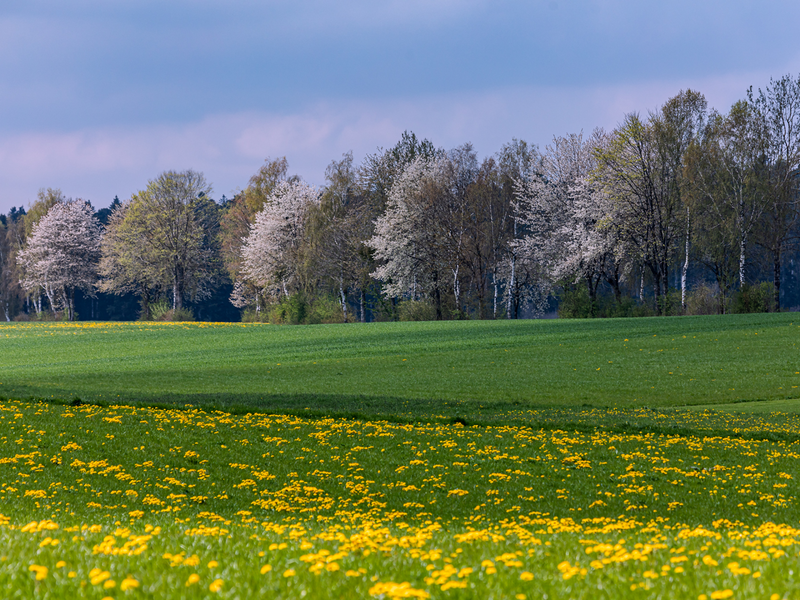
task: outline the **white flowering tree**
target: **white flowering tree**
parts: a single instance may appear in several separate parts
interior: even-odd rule
[[[243,239],[241,275],[244,281],[251,284],[263,294],[273,297],[287,296],[301,288],[303,240],[307,214],[310,207],[319,203],[319,192],[313,187],[303,183],[282,181],[278,183],[266,202],[264,208],[258,213],[247,237]],[[241,294],[245,288],[240,282],[235,286],[231,301],[243,305],[253,300]]]
[[[617,300],[621,299],[620,284],[623,274],[621,248],[614,221],[610,217],[611,210],[610,201],[593,177],[597,164],[595,158],[596,150],[607,143],[607,136],[599,129],[588,139],[584,139],[582,133],[554,138],[552,145],[548,146],[541,160],[532,166],[532,171],[520,184],[518,190],[518,203],[520,218],[528,232],[516,245],[520,252],[543,267],[551,281],[565,280],[585,283],[593,306],[596,300],[598,286],[604,278],[614,289]]]
[[[24,249],[16,257],[22,272],[20,283],[28,291],[40,289],[47,297],[53,310],[66,310],[69,321],[74,320],[74,292],[78,288],[88,295],[93,295],[100,253],[100,226],[89,203],[77,200],[57,202],[33,227]]]
[[[375,258],[381,264],[371,275],[383,283],[383,292],[390,297],[405,297],[415,300],[425,296],[431,298],[435,304],[438,319],[442,319],[442,296],[445,291],[453,289],[458,276],[458,240],[447,234],[454,232],[449,222],[452,213],[448,202],[451,165],[445,156],[434,159],[418,158],[408,166],[393,184],[388,198],[386,212],[376,220],[375,234],[367,243],[375,252]]]

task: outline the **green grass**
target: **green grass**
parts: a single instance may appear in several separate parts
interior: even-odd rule
[[[0,589],[17,598],[360,598],[579,599],[676,598],[800,598],[800,508],[799,322],[793,314],[627,320],[415,323],[293,327],[220,324],[11,324],[0,326],[0,396],[41,400],[0,400]]]
[[[796,479],[799,441],[684,434],[685,427],[703,427],[710,414],[682,410],[656,417],[670,433],[496,427],[327,419],[133,407],[68,406],[14,401],[0,404],[0,587],[21,598],[377,598],[427,597],[434,598],[698,598],[731,590],[737,598],[795,598],[799,592],[800,528]],[[565,416],[586,423],[638,418],[637,412],[595,410]],[[785,415],[772,429],[800,438],[800,417]],[[732,431],[754,428],[748,416],[720,416]],[[138,585],[123,592],[123,581]],[[557,412],[544,413],[558,423]]]
[[[78,398],[88,401],[207,405],[226,408],[245,407],[271,411],[319,411],[323,414],[480,416],[503,415],[516,407],[667,407],[779,401],[785,411],[800,407],[800,360],[798,356],[800,316],[785,314],[640,319],[359,324],[306,326],[183,324],[13,324],[0,326],[0,362],[3,366],[0,394],[7,397]]]

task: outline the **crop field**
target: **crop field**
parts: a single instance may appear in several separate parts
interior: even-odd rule
[[[795,347],[800,331],[791,315],[760,315],[747,318],[523,324],[409,324],[354,328],[130,324],[8,325],[0,328],[3,400],[0,404],[0,587],[7,597],[30,598],[517,598],[771,598],[800,598],[800,514],[797,482],[800,472],[800,415],[795,407],[800,367]],[[499,370],[490,383],[450,374],[458,360],[469,361],[484,375]],[[447,380],[424,394],[411,369],[424,381]]]
[[[284,412],[306,410],[353,416],[443,414],[454,416],[504,414],[515,407],[667,407],[800,398],[800,314],[781,314],[576,321],[485,321],[353,324],[295,327],[254,324],[162,323],[57,323],[0,325],[0,397],[79,398],[93,402],[189,403],[217,408],[251,408]]]

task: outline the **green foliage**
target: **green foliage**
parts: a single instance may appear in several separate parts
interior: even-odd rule
[[[312,302],[306,318],[306,323],[311,324],[322,324],[343,323],[343,315],[342,306],[339,300],[331,296],[323,296],[317,298]],[[352,320],[352,316],[349,320]]]
[[[419,321],[432,321],[436,319],[436,311],[434,306],[428,302],[420,300],[407,300],[399,303],[398,310],[399,320],[404,322]]]
[[[597,316],[597,306],[592,304],[587,288],[582,285],[564,285],[558,294],[558,311],[559,317],[571,319],[578,318],[589,318]]]
[[[142,319],[146,321],[171,322],[190,322],[195,320],[191,310],[185,308],[173,309],[171,305],[167,300],[162,299],[149,304],[149,316]]]
[[[599,293],[593,304],[585,285],[565,285],[558,291],[558,314],[560,318],[571,319],[583,319],[596,317],[603,318],[642,317],[655,315],[653,308],[648,304],[639,303],[635,299],[628,297],[622,297],[618,303],[613,296]]]
[[[287,298],[283,297],[269,309],[269,322],[275,324],[290,324],[295,325],[305,323],[308,312],[309,306],[304,293],[300,291],[291,295]]]
[[[283,297],[276,303],[272,305],[265,311],[268,316],[268,322],[275,324],[290,324],[294,325],[307,324],[330,324],[343,322],[343,314],[340,302],[334,296],[320,296],[310,300],[303,291],[298,291],[287,298]],[[256,322],[254,313],[250,318]],[[350,317],[349,321],[354,320]]]
[[[171,320],[164,317],[171,309],[171,305],[166,299],[161,299],[161,300],[154,302],[149,305],[149,314],[143,319],[146,320],[160,321]]]
[[[775,288],[773,282],[762,282],[755,285],[746,284],[738,291],[734,294],[732,302],[732,312],[740,314],[747,313],[759,313],[772,312],[774,309]]]
[[[164,314],[161,320],[175,322],[191,322],[195,321],[192,311],[186,308],[179,308],[177,309],[171,309]]]
[[[255,308],[249,308],[242,311],[241,321],[245,323],[269,323],[269,316],[268,311],[262,310],[256,311]]]
[[[693,289],[687,292],[686,301],[686,314],[691,315],[709,315],[720,314],[720,299],[718,291],[709,285],[702,283]]]

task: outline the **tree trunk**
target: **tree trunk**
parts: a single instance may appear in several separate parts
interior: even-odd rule
[[[340,300],[342,309],[343,317],[343,322],[346,323],[347,321],[347,306],[346,295],[343,286],[343,277],[340,276]]]
[[[360,322],[365,324],[366,320],[365,307],[366,301],[365,297],[366,295],[363,286],[360,290]]]
[[[140,294],[140,317],[142,320],[149,321],[152,317],[150,313],[150,295],[149,291],[146,287],[142,287]]]
[[[689,264],[690,232],[690,213],[687,206],[685,249],[685,258],[682,270],[681,279],[681,309],[684,314],[686,310],[687,279]]]
[[[507,313],[507,318],[510,319],[514,318],[512,310],[513,298],[516,283],[515,278],[516,257],[514,253],[512,253],[511,268],[511,275],[508,288]],[[515,232],[516,230],[516,223],[515,225]]]
[[[779,244],[773,254],[773,266],[774,288],[774,308],[775,312],[781,312],[780,299],[781,273],[781,247]]]
[[[740,290],[745,284],[745,272],[746,250],[747,236],[743,231],[740,237],[740,241],[739,272],[739,280]]]
[[[585,275],[585,279],[587,286],[590,299],[590,317],[594,318],[597,314],[597,285],[594,281],[594,277],[590,274],[589,275]]]
[[[459,265],[453,270],[454,282],[454,294],[455,298],[456,310],[460,312],[461,309],[460,304],[460,285],[458,277],[460,265]]]
[[[654,281],[654,306],[656,314],[660,314],[660,309],[659,304],[661,300],[661,275],[656,268],[650,268],[652,273]]]
[[[173,279],[173,311],[176,311],[182,309],[182,295],[180,291],[179,282],[177,275]]]
[[[497,279],[495,273],[492,274],[493,280],[493,319],[497,319],[498,292],[498,284]]]
[[[644,270],[645,269],[641,268],[640,276],[639,295],[639,299],[640,303],[644,303],[643,295],[644,297]]]
[[[434,290],[434,295],[436,314],[436,320],[441,322],[442,318],[442,309],[441,294],[438,283],[438,273],[434,272],[433,276]]]

